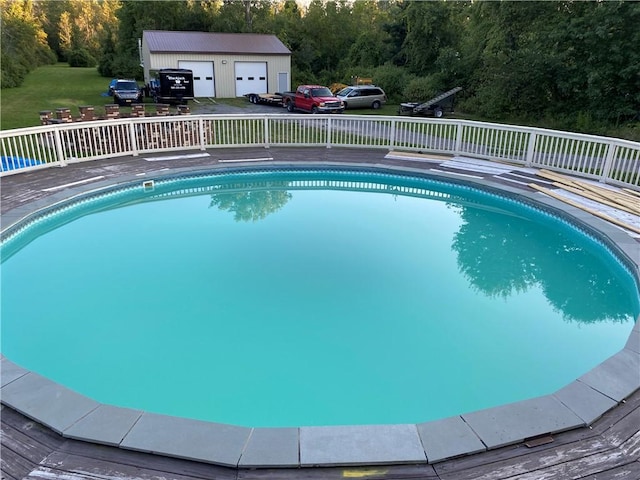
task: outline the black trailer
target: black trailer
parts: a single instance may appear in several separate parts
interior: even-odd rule
[[[187,104],[189,100],[194,100],[194,83],[192,70],[186,69],[171,69],[167,68],[158,70],[155,75],[145,87],[146,93],[148,97],[152,97],[155,103],[182,104]]]
[[[462,87],[456,87],[448,91],[438,95],[430,100],[422,103],[418,102],[411,102],[401,103],[398,113],[401,115],[420,116],[425,116],[432,115],[438,118],[442,117],[445,111],[453,112],[454,97],[456,93],[462,90]]]

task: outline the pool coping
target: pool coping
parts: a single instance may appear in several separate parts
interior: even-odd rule
[[[429,422],[415,424],[280,428],[251,428],[166,416],[102,404],[25,369],[2,357],[1,402],[68,438],[238,468],[257,468],[432,463],[519,443],[529,439],[588,426],[640,388],[640,320],[636,322],[624,348],[568,385],[549,395]],[[631,268],[637,283],[640,276],[640,244],[620,229],[579,209],[537,193],[532,193],[486,180],[463,179],[440,172],[436,174],[417,169],[381,165],[320,162],[298,164],[293,168],[357,168],[395,174],[407,174],[464,184],[504,194],[537,206],[578,223],[606,241],[609,248]],[[3,220],[23,218],[30,210],[42,208],[53,201],[96,190],[97,184],[68,190],[35,205],[22,207],[2,216]],[[208,171],[223,172],[233,168],[194,167],[157,174],[154,178],[180,176]],[[275,162],[262,162],[242,169],[251,170],[284,166]],[[110,185],[142,181],[138,176],[104,183]]]

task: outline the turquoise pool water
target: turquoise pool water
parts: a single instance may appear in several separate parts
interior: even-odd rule
[[[154,189],[137,186],[47,216],[4,245],[1,275],[2,351],[9,359],[101,402],[177,416],[249,426],[279,426],[411,423],[427,421],[551,393],[578,377],[623,347],[639,312],[637,288],[630,274],[602,245],[558,219],[515,202],[470,189],[422,179],[373,174],[326,172],[266,172],[222,175],[156,183]]]

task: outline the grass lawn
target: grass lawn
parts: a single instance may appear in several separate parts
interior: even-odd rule
[[[72,116],[79,116],[78,107],[86,105],[101,107],[106,104],[114,103],[111,96],[102,96],[107,90],[110,79],[100,76],[95,68],[72,68],[64,63],[37,68],[27,76],[22,86],[1,90],[0,129],[11,129],[39,125],[39,111],[50,110],[55,113],[56,108],[70,108]]]
[[[395,104],[387,104],[376,110],[369,108],[347,109],[344,112],[344,114],[357,115],[371,115],[390,116],[394,116],[398,114],[398,110],[399,106]]]

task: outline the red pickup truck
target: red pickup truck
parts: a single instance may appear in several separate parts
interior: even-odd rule
[[[295,92],[284,92],[282,95],[283,106],[290,112],[299,111],[314,113],[342,113],[344,110],[344,103],[339,99],[333,95],[327,87],[316,85],[300,85]]]

